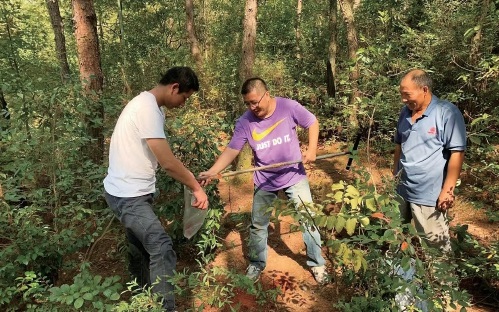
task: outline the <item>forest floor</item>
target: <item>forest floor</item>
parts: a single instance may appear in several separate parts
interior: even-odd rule
[[[279,224],[269,226],[268,257],[267,268],[263,271],[260,281],[263,289],[271,289],[280,288],[282,293],[278,298],[277,303],[259,306],[254,297],[243,292],[237,293],[233,301],[239,311],[294,311],[327,312],[334,311],[333,304],[343,297],[348,295],[348,290],[343,289],[336,283],[318,286],[306,264],[305,248],[301,232],[289,229],[294,222],[290,217],[281,217]],[[220,180],[219,185],[220,194],[224,203],[225,215],[223,219],[222,241],[223,247],[217,250],[215,259],[211,265],[231,269],[244,275],[247,264],[246,260],[248,228],[250,218],[253,188],[251,180],[236,187],[226,180]],[[333,158],[322,160],[306,166],[314,200],[321,200],[329,191],[331,184],[341,180],[350,181],[354,174],[346,170],[347,156]],[[451,213],[452,220],[451,225],[468,224],[469,232],[482,242],[495,241],[499,240],[499,230],[496,224],[490,223],[482,211],[472,207],[471,203],[459,197]],[[102,271],[101,275],[118,274],[126,278],[126,265],[116,257],[118,246],[111,246],[113,239],[109,236],[94,252],[92,264],[93,271]],[[382,182],[382,177],[390,175],[390,165],[381,157],[370,155],[369,163],[366,155],[359,155],[359,160],[370,172],[373,183],[378,184]],[[478,291],[481,287],[473,281],[468,281],[466,288],[473,296],[472,306],[466,309],[473,312],[497,311],[486,304],[491,301]],[[178,250],[178,270],[197,265],[190,256],[185,254],[182,250]],[[320,147],[318,154],[339,152],[339,145],[333,144]],[[192,305],[192,302],[184,302],[181,298],[178,303],[180,312]],[[206,308],[203,311],[231,311],[229,306],[222,309]],[[353,166],[358,166],[355,161]]]

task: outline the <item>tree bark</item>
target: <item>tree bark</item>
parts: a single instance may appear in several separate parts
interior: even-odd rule
[[[7,12],[3,5],[2,6],[2,14],[4,19],[7,35],[8,36],[10,53],[8,58],[12,67],[16,73],[20,76],[20,72],[18,62],[17,63],[18,53],[17,48],[15,47],[13,43],[12,32],[12,27],[13,27],[11,19],[7,16]]]
[[[10,114],[8,108],[7,103],[5,99],[3,91],[2,91],[0,87],[0,102],[1,106],[0,113],[0,119],[3,119],[7,121],[0,121],[0,130],[7,129],[8,127],[8,120],[10,120]],[[0,141],[4,140],[2,139],[4,138],[0,138]],[[5,124],[5,127],[2,126]]]
[[[336,86],[335,82],[336,72],[336,66],[337,44],[337,7],[337,0],[329,0],[329,23],[330,37],[328,53],[327,71],[326,75],[327,91],[329,97],[335,97],[336,93]]]
[[[69,65],[67,59],[67,55],[65,38],[63,28],[63,22],[60,13],[59,4],[58,0],[46,0],[46,4],[50,18],[51,23],[54,34],[56,49],[57,58],[58,58],[60,66],[61,81],[64,83],[68,83],[70,76],[70,70]]]
[[[300,46],[301,36],[301,30],[302,10],[302,0],[297,0],[297,8],[296,23],[295,27],[296,45],[296,57],[299,61],[301,58],[301,50]]]
[[[201,71],[203,63],[201,49],[200,51],[199,42],[196,35],[195,28],[194,13],[194,9],[193,0],[185,0],[186,18],[186,28],[191,49],[191,53],[196,65],[198,72]]]
[[[6,100],[5,99],[3,91],[0,88],[0,99],[1,109],[0,116],[8,120],[10,119],[10,116]]]
[[[483,34],[483,28],[486,23],[487,17],[489,10],[490,4],[490,0],[482,0],[481,6],[480,15],[478,19],[477,31],[472,39],[470,53],[470,65],[474,66],[478,66],[480,60],[480,56],[482,48]],[[480,81],[476,81],[475,77],[476,73],[472,72],[472,79],[469,80],[475,84],[472,86],[478,93],[487,89],[487,78]]]
[[[104,142],[102,124],[104,117],[104,112],[102,104],[98,101],[103,88],[103,74],[101,68],[99,46],[97,31],[97,20],[93,3],[93,0],[72,0],[72,4],[75,27],[75,34],[79,64],[80,78],[87,96],[92,104],[85,119],[87,125],[88,133],[91,139],[96,141],[97,145],[90,143],[87,151],[92,160],[97,163],[102,163]]]
[[[255,60],[255,50],[257,21],[257,0],[246,0],[245,11],[243,23],[242,54],[242,60],[240,66],[240,76],[241,84],[247,79],[253,77],[253,68]],[[252,159],[252,152],[247,143],[239,155],[237,161],[236,170],[242,170],[251,167]],[[237,184],[246,182],[253,177],[250,175],[242,175],[233,179],[233,183]],[[238,114],[242,114],[246,109],[245,105],[239,100]]]
[[[121,50],[122,63],[120,67],[121,72],[124,86],[124,91],[129,97],[133,93],[129,82],[126,67],[127,69],[126,52],[125,41],[123,21],[123,13],[122,2],[121,0],[117,0],[118,10],[118,18],[120,33],[119,37]],[[101,37],[102,39],[102,34]]]
[[[243,24],[242,52],[242,60],[240,66],[240,77],[241,83],[247,79],[253,77],[253,68],[255,60],[255,46],[256,40],[257,18],[257,0],[246,0],[244,17]],[[241,103],[239,109],[240,114],[246,110],[245,106]]]
[[[353,68],[350,69],[350,73],[349,78],[351,86],[351,93],[349,101],[350,106],[351,110],[349,118],[350,124],[355,128],[358,124],[358,117],[357,119],[358,106],[356,102],[356,98],[360,95],[358,87],[358,80],[360,75],[357,60],[358,41],[357,36],[357,31],[355,26],[354,13],[354,0],[340,0],[340,5],[346,25],[347,29],[348,52],[350,61],[354,63]]]

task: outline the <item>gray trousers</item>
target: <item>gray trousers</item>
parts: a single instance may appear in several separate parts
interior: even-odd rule
[[[399,196],[397,196],[400,205],[399,205],[402,221],[405,223],[409,223],[413,220],[417,232],[424,235],[429,245],[439,249],[445,254],[451,251],[449,228],[447,214],[436,209],[436,206],[427,206],[408,202]]]
[[[153,285],[152,292],[160,294],[163,298],[163,307],[168,311],[173,311],[175,308],[175,303],[172,284],[166,281],[167,278],[173,275],[176,267],[176,254],[174,250],[171,238],[166,233],[161,223],[152,208],[153,194],[149,194],[137,197],[126,198],[116,197],[105,192],[105,197],[109,206],[121,223],[125,226],[129,247],[130,260],[129,265],[130,272],[136,279],[140,286]]]

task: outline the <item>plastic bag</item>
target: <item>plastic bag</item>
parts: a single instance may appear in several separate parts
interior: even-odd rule
[[[192,195],[192,191],[188,187],[184,186],[184,205],[183,228],[183,235],[188,239],[195,235],[202,226],[208,212],[208,209],[199,209],[192,206],[195,201],[195,197]]]

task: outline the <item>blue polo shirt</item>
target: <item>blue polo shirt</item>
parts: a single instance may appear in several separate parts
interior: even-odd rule
[[[464,151],[466,147],[466,130],[463,116],[457,107],[449,102],[432,95],[431,101],[422,116],[412,123],[411,111],[404,105],[400,115],[394,141],[401,146],[401,155],[398,170],[402,170],[400,183],[397,188],[397,192],[408,202],[428,206],[435,206],[442,187],[446,173],[446,167],[451,151]]]

